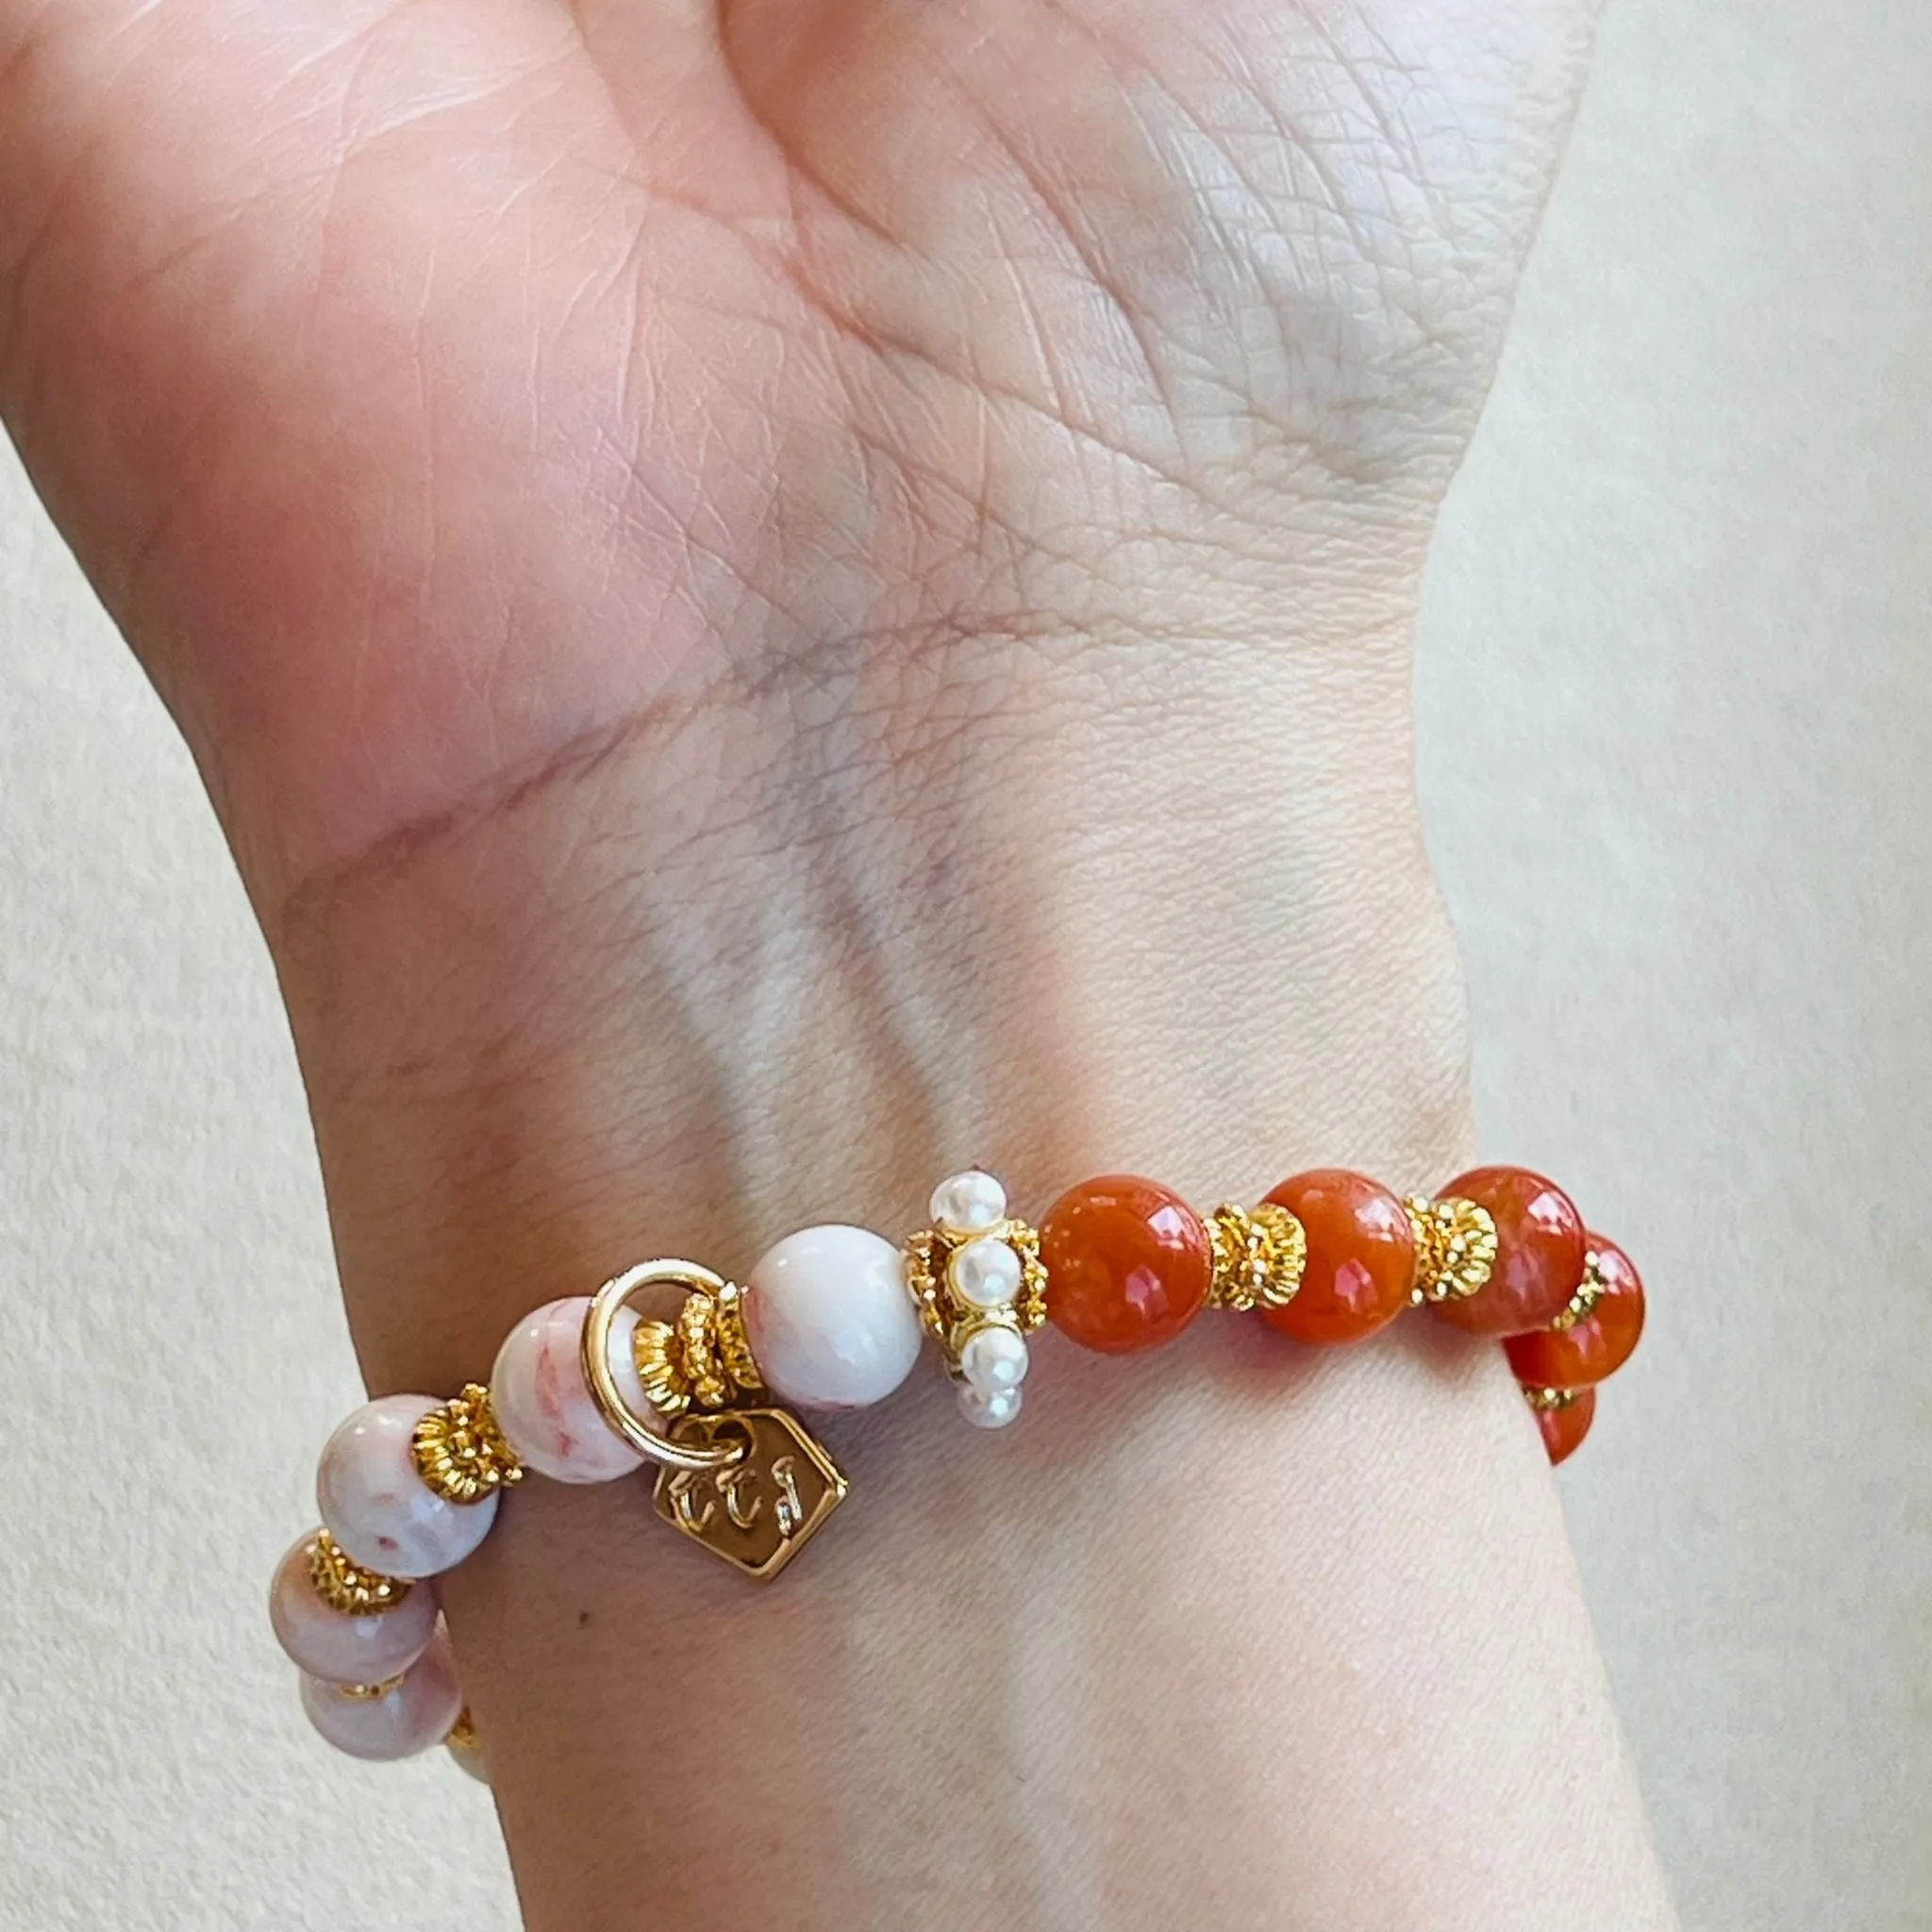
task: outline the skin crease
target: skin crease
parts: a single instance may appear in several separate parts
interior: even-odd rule
[[[1472,1158],[1458,971],[1412,799],[1409,660],[1419,579],[1436,513],[1478,415],[1589,51],[1586,0],[0,0],[0,408],[42,492],[192,745],[275,954],[309,1090],[351,1319],[372,1388],[449,1387],[482,1371],[516,1317],[651,1250],[742,1272],[777,1235],[817,1218],[907,1229],[940,1175],[983,1160],[1035,1211],[1085,1174],[1151,1172],[1205,1206],[1324,1162],[1426,1185]],[[1495,1348],[1423,1324],[1320,1358],[1254,1325],[1209,1322],[1157,1356],[1102,1361],[1043,1339],[1021,1424],[994,1439],[965,1431],[936,1375],[824,1432],[857,1484],[840,1522],[768,1595],[667,1540],[638,1490],[527,1486],[446,1599],[531,1926],[629,1929],[684,1921],[811,1927],[1665,1928],[1672,1924],[1533,1428]]]

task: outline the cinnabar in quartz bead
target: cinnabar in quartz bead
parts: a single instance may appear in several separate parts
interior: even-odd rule
[[[1047,1272],[1046,1306],[1049,1317],[1070,1339],[1087,1348],[1106,1353],[1125,1353],[1164,1343],[1177,1335],[1203,1307],[1212,1277],[1212,1250],[1204,1224],[1183,1199],[1157,1182],[1118,1174],[1088,1180],[1064,1193],[1040,1224],[1041,1257]]]
[[[1557,1389],[1579,1389],[1603,1382],[1629,1359],[1641,1335],[1645,1315],[1644,1291],[1636,1269],[1621,1249],[1592,1234],[1587,1238],[1589,1252],[1594,1255],[1602,1291],[1591,1313],[1567,1329],[1546,1329],[1508,1339],[1505,1349],[1521,1383]]]
[[[1596,1391],[1592,1388],[1582,1391],[1574,1402],[1563,1407],[1537,1410],[1536,1419],[1552,1466],[1559,1465],[1579,1447],[1591,1427],[1596,1407]]]
[[[1272,1191],[1265,1200],[1289,1209],[1302,1224],[1307,1240],[1307,1260],[1299,1290],[1286,1306],[1262,1309],[1265,1320],[1302,1342],[1328,1345],[1355,1342],[1380,1328],[1409,1304],[1416,1278],[1417,1259],[1412,1225],[1401,1198],[1365,1175],[1344,1170],[1317,1170],[1293,1176]]]
[[[1496,1166],[1471,1171],[1441,1189],[1441,1196],[1468,1198],[1488,1210],[1495,1224],[1498,1249],[1491,1278],[1474,1296],[1433,1304],[1441,1319],[1472,1332],[1507,1336],[1544,1327],[1567,1307],[1582,1279],[1586,1250],[1585,1231],[1579,1213],[1566,1193],[1548,1179],[1522,1168]]]

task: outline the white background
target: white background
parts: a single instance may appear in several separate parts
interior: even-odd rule
[[[1427,596],[1422,700],[1430,829],[1470,954],[1485,1141],[1571,1179],[1595,1222],[1627,1233],[1654,1287],[1654,1333],[1564,1483],[1594,1604],[1666,1857],[1692,1932],[1920,1932],[1932,1924],[1932,21],[1920,0],[1614,0],[1596,81],[1526,293],[1505,379],[1444,525]],[[0,1927],[509,1928],[515,1913],[486,1796],[441,1762],[359,1769],[308,1737],[260,1614],[264,1576],[308,1517],[312,1449],[359,1391],[336,1301],[314,1161],[269,968],[187,759],[16,473],[0,470]]]

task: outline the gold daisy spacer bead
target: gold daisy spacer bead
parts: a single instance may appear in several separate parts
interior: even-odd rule
[[[1415,1305],[1468,1299],[1482,1291],[1491,1278],[1498,1252],[1497,1230],[1490,1211],[1473,1201],[1454,1196],[1432,1200],[1423,1196],[1409,1196],[1404,1202],[1414,1236],[1417,1255],[1417,1280],[1411,1299]]]
[[[404,1674],[398,1674],[388,1678],[366,1684],[355,1684],[333,1687],[337,1695],[345,1700],[358,1703],[378,1701],[402,1685],[404,1681]]]
[[[472,1382],[457,1396],[425,1414],[414,1428],[412,1450],[417,1471],[427,1487],[449,1502],[463,1506],[475,1505],[500,1489],[522,1481],[524,1468],[495,1422],[487,1387]]]
[[[1284,1207],[1265,1202],[1250,1210],[1230,1203],[1218,1206],[1204,1221],[1210,1245],[1213,1269],[1206,1306],[1243,1312],[1258,1307],[1286,1307],[1299,1291],[1307,1261],[1307,1235],[1298,1218]]]
[[[1564,1390],[1525,1384],[1521,1386],[1524,1398],[1531,1409],[1539,1413],[1551,1412],[1566,1409],[1574,1405],[1587,1391],[1576,1389]]]
[[[1567,1332],[1591,1316],[1607,1292],[1607,1283],[1603,1273],[1601,1255],[1594,1249],[1590,1249],[1586,1256],[1584,1274],[1577,1289],[1566,1307],[1549,1322],[1548,1327],[1555,1332]]]
[[[762,1392],[763,1381],[743,1324],[743,1290],[727,1282],[715,1294],[693,1289],[684,1299],[674,1321],[641,1321],[634,1331],[632,1354],[647,1400],[660,1416],[672,1421],[692,1409],[718,1410]]]
[[[309,1578],[317,1593],[330,1608],[343,1615],[363,1616],[379,1614],[399,1606],[408,1596],[412,1586],[407,1580],[390,1577],[355,1564],[325,1529],[318,1532],[308,1552]]]

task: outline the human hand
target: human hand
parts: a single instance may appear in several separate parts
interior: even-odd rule
[[[275,952],[310,1091],[358,1342],[377,1383],[445,1386],[529,1303],[586,1286],[647,1243],[744,1263],[761,1237],[832,1212],[897,1226],[936,1175],[975,1156],[1048,1189],[1097,1167],[1146,1167],[1191,1191],[1255,1192],[1305,1158],[1354,1159],[1405,1182],[1441,1177],[1467,1149],[1460,995],[1411,800],[1408,658],[1417,586],[1436,512],[1478,414],[1587,51],[1585,0],[1179,5],[548,4],[548,0],[0,0],[0,404],[42,489],[193,744]],[[558,1505],[543,1553],[458,1632],[505,1713],[540,1685],[566,1716],[582,1665],[509,1672],[558,1590],[658,1591],[656,1580],[586,1578],[580,1497]],[[941,1475],[912,1474],[879,1535],[924,1575],[985,1580],[1012,1513],[1001,1478],[937,1517]],[[1315,1453],[1379,1399],[1337,1375],[1254,1460],[1324,1521]],[[1013,1455],[1101,1469],[1108,1407],[1155,1387],[1066,1367],[1064,1404]],[[569,1856],[541,1841],[537,1781],[505,1758],[498,1781],[540,1896],[567,1898]],[[854,1567],[804,1584],[794,1614],[835,1641],[863,1618]],[[927,1694],[929,1646],[868,1656],[868,1693],[902,1711]],[[1006,1682],[1011,1644],[985,1632],[948,1644],[961,1681]],[[1417,1439],[1468,1440],[1468,1390],[1440,1374]],[[1524,1418],[1495,1406],[1483,1442],[1536,1482]],[[1118,1566],[1096,1540],[1076,1594],[1106,1619]],[[915,1463],[952,1421],[902,1423]],[[1588,1657],[1554,1571],[1549,1612]],[[1097,1727],[1123,1691],[1103,1671],[1091,1692]],[[1226,1694],[1179,1673],[1196,1710]],[[1394,1510],[1407,1475],[1373,1477]]]
[[[906,1033],[915,1012],[1003,1020],[1003,1060],[1145,1005],[1111,956],[1150,941],[1167,1009],[1212,930],[1233,997],[1322,1085],[1297,1004],[1366,982],[1365,1017],[1420,1016],[1422,1071],[1357,1070],[1440,1134],[1457,1052],[1449,970],[1407,805],[1407,656],[1416,583],[1437,507],[1475,420],[1580,69],[1590,9],[1577,2],[1331,8],[678,6],[10,4],[0,9],[0,261],[8,273],[0,395],[41,485],[192,738],[278,954],[320,1091],[381,1080],[383,1068],[554,1053],[621,923],[628,1032],[695,1029],[705,1062],[758,1046],[757,1086],[720,1098],[770,1112],[775,1051],[810,1085],[861,1039],[923,1082],[960,1041]],[[798,1051],[795,1002],[764,1014],[759,990],[834,982],[863,955],[862,1011],[813,1012],[824,1043]],[[1190,1082],[1218,1086],[1233,1070],[1183,1019]],[[1044,973],[1069,996],[1041,1028],[1024,1009]],[[794,1095],[782,1159],[824,1123]],[[1088,886],[1106,853],[1151,884]],[[342,986],[344,954],[369,973],[372,1001]],[[1336,876],[1344,848],[1381,889]],[[310,1019],[311,978],[339,1004]]]

